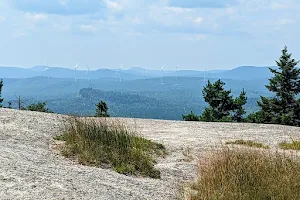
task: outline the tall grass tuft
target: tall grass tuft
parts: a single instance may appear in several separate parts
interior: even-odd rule
[[[268,153],[256,150],[252,150],[223,148],[223,149],[213,153],[207,159],[205,163],[199,163],[199,174],[197,182],[193,186],[194,194],[189,198],[192,200],[275,200],[293,200],[300,199],[300,164],[295,157],[285,157],[277,153]]]
[[[61,135],[54,138],[56,139],[65,141],[65,145],[62,151],[63,156],[77,158],[80,164],[92,166],[105,167],[110,167],[123,174],[146,176],[154,178],[160,178],[160,171],[154,168],[155,161],[155,157],[165,155],[166,151],[164,146],[138,136],[135,132],[128,129],[124,124],[103,119],[96,120],[92,119],[85,120],[77,118],[71,118],[66,125],[66,131]]]
[[[300,141],[294,141],[294,139],[291,143],[285,142],[280,143],[279,145],[281,149],[290,150],[300,150]]]
[[[261,143],[250,140],[235,140],[237,141],[230,142],[226,142],[226,144],[242,145],[250,147],[259,148],[269,149],[270,147]]]

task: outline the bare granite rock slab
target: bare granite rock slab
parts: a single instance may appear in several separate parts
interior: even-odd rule
[[[110,119],[122,121],[135,130],[142,136],[165,145],[169,153],[166,158],[160,158],[156,166],[162,173],[162,180],[148,178],[132,177],[119,174],[110,169],[104,169],[79,165],[63,157],[53,150],[53,136],[61,134],[63,127],[63,122],[68,118],[62,115],[4,109],[0,109],[0,199],[101,199],[174,199],[178,198],[180,181],[193,181],[196,176],[196,161],[195,156],[209,150],[213,147],[222,144],[226,141],[240,139],[249,139],[262,142],[276,149],[279,142],[287,140],[300,138],[300,128],[294,127],[275,125],[216,123],[152,120],[148,119],[116,118]]]

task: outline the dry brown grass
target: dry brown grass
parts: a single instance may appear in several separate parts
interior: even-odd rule
[[[295,157],[286,157],[283,155],[276,152],[272,153],[268,151],[243,149],[232,149],[223,147],[221,150],[214,151],[205,159],[200,163],[199,162],[198,180],[192,187],[194,194],[189,198],[192,200],[272,200],[293,200],[300,199],[300,164]]]

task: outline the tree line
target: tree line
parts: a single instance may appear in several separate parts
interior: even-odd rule
[[[197,116],[192,112],[187,115],[183,115],[183,120],[188,121],[224,122],[239,122],[262,123],[267,123],[287,125],[300,126],[300,99],[296,97],[300,92],[300,69],[296,67],[299,62],[292,58],[292,54],[288,52],[287,46],[285,46],[279,59],[276,63],[278,67],[277,69],[268,68],[273,75],[273,77],[269,79],[269,84],[265,87],[275,95],[270,98],[261,96],[259,101],[257,103],[259,107],[259,111],[253,113],[245,117],[245,111],[244,107],[247,102],[246,92],[243,90],[239,96],[235,98],[231,95],[231,90],[225,90],[224,87],[225,83],[219,80],[214,83],[208,82],[202,91],[204,99],[209,105],[202,114],[201,116]]]

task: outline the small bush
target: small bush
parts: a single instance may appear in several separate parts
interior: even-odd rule
[[[37,102],[39,103],[35,103],[31,104],[28,106],[24,108],[21,109],[25,110],[34,111],[41,112],[50,113],[54,113],[46,107],[46,104],[48,103],[44,102]]]
[[[182,115],[184,121],[200,121],[200,120],[199,116],[195,115],[191,110],[191,113],[187,115]]]
[[[233,118],[230,116],[226,116],[224,117],[223,117],[219,120],[216,122],[233,122]]]
[[[271,120],[270,117],[266,116],[266,114],[262,111],[257,111],[259,112],[255,112],[250,114],[246,117],[245,121],[249,123],[265,123],[267,118],[268,120],[269,118],[269,122]]]
[[[230,142],[226,142],[226,144],[232,144],[239,145],[243,145],[251,147],[260,148],[268,149],[270,147],[261,143],[249,140],[235,140],[237,141]]]
[[[118,172],[124,174],[147,176],[154,178],[160,178],[160,171],[154,168],[155,160],[155,156],[162,156],[166,154],[166,151],[164,146],[160,144],[152,142],[149,140],[139,137],[125,126],[120,123],[109,121],[105,119],[101,120],[81,120],[77,118],[72,118],[66,125],[66,130],[64,134],[60,136],[56,136],[55,139],[61,140],[65,141],[65,146],[62,150],[63,155],[67,157],[74,157],[78,159],[79,163],[85,165],[103,167],[109,167],[113,168]]]
[[[300,150],[300,141],[292,141],[291,143],[285,142],[280,143],[279,145],[281,149],[290,150]]]
[[[294,158],[284,157],[278,153],[268,154],[266,152],[245,150],[240,149],[238,150],[225,148],[211,154],[205,162],[199,163],[198,180],[191,188],[195,191],[190,195],[190,199],[195,200],[232,200],[236,199],[249,200],[293,200],[300,199],[300,163]]]

